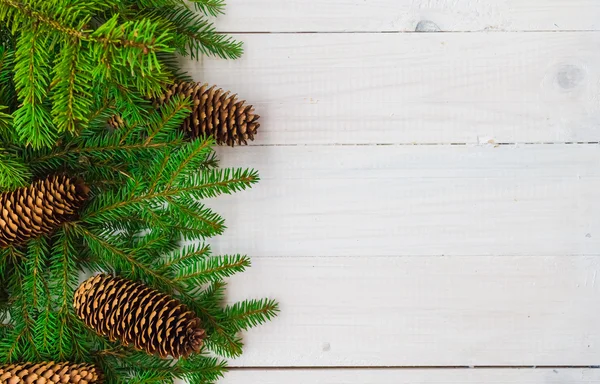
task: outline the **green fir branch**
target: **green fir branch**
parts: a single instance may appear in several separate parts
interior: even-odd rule
[[[42,33],[38,26],[30,30],[23,31],[17,44],[15,71],[15,85],[19,99],[23,105],[14,112],[14,123],[15,129],[21,141],[35,148],[53,145],[56,139],[56,129],[53,125],[47,101],[48,89],[50,85],[50,42],[47,36]]]
[[[68,39],[62,47],[58,62],[54,68],[52,116],[54,116],[54,122],[59,132],[75,132],[78,124],[86,124],[88,121],[88,112],[92,105],[92,96],[87,89],[92,80],[90,73],[91,71],[91,64],[85,54],[81,52],[81,46],[76,39]]]
[[[218,33],[213,24],[198,14],[186,7],[166,7],[157,9],[148,14],[150,18],[159,22],[163,22],[166,28],[174,29],[176,32],[175,38],[179,53],[183,55],[190,55],[192,59],[197,59],[202,55],[215,56],[227,59],[236,59],[241,57],[243,53],[243,44],[227,35]],[[204,9],[209,10],[214,10],[219,8],[205,6]],[[198,1],[196,5],[201,4]]]
[[[191,0],[197,10],[201,11],[207,15],[216,17],[221,14],[224,14],[225,4],[225,0]]]
[[[247,256],[237,255],[230,256],[225,254],[225,256],[213,257],[187,258],[183,261],[176,264],[176,271],[173,277],[173,281],[182,283],[187,291],[192,291],[208,282],[219,281],[231,276],[236,273],[242,272],[250,266],[250,260]]]
[[[24,161],[19,156],[0,149],[0,190],[10,190],[28,185],[32,177],[30,170]]]
[[[185,380],[190,383],[215,383],[227,368],[223,359],[212,356],[235,357],[243,352],[240,332],[272,319],[279,309],[273,300],[249,300],[225,306],[225,279],[250,267],[249,257],[241,255],[211,256],[210,248],[204,241],[225,231],[224,219],[205,205],[205,199],[245,190],[258,181],[258,173],[251,169],[219,169],[212,139],[188,141],[180,127],[191,111],[192,100],[176,96],[160,107],[150,102],[176,79],[181,77],[177,55],[235,58],[241,55],[241,44],[216,31],[208,17],[223,13],[223,0],[190,0],[197,13],[183,0],[0,0],[0,131],[0,189],[11,190],[52,174],[64,174],[79,178],[91,188],[89,198],[73,220],[25,244],[0,248],[0,362],[51,361],[95,362],[102,369],[107,383],[159,383]],[[174,297],[198,315],[207,335],[204,348],[197,354],[178,360],[160,359],[105,339],[87,327],[74,311],[73,298],[81,273],[107,272],[140,282]],[[108,127],[106,121],[116,115],[119,125]]]
[[[22,295],[27,306],[31,309],[43,310],[48,307],[50,298],[50,293],[46,273],[46,266],[48,262],[47,258],[48,254],[48,247],[47,240],[43,237],[28,241],[24,276],[22,283]]]
[[[277,301],[270,299],[260,299],[256,300],[248,300],[236,303],[233,305],[225,308],[228,323],[231,323],[235,329],[239,331],[244,330],[259,326],[273,319],[279,313],[279,307]]]

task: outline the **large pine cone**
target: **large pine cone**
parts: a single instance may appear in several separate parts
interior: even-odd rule
[[[245,101],[237,101],[237,97],[214,86],[210,88],[208,84],[184,82],[178,82],[169,87],[164,95],[154,100],[155,107],[159,107],[176,95],[190,97],[193,102],[192,114],[184,121],[182,128],[191,139],[203,136],[213,136],[218,145],[226,144],[230,146],[247,144],[247,140],[253,140],[260,125],[258,121],[259,115],[254,114],[254,109],[252,105],[245,105]]]
[[[112,341],[119,340],[124,345],[134,344],[135,348],[163,357],[172,356],[175,358],[184,357],[200,350],[206,332],[200,328],[200,319],[184,305],[167,295],[135,282],[105,274],[101,274],[90,278],[80,285],[74,296],[74,307],[77,314],[86,324],[102,336],[106,336]]]
[[[14,364],[4,366],[0,366],[0,383],[7,384],[93,384],[103,382],[103,375],[93,364],[78,364],[64,363],[44,362],[42,363],[36,363]]]
[[[29,186],[0,194],[0,248],[8,245],[21,243],[27,240],[49,232],[64,223],[76,218],[79,209],[87,198],[90,189],[80,180],[61,175],[55,175],[35,182]]]

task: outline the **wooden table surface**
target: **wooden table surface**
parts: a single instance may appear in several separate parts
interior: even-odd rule
[[[262,180],[254,189],[209,203],[227,219],[228,231],[212,243],[216,253],[246,253],[253,257],[253,269],[230,280],[230,300],[266,296],[280,300],[282,312],[275,321],[245,334],[246,353],[234,362],[224,384],[283,384],[600,383],[600,326],[600,38],[600,0],[228,0],[227,15],[217,21],[218,30],[230,33],[245,43],[245,56],[236,62],[208,59],[183,64],[194,78],[230,89],[255,106],[263,123],[257,140],[247,147],[218,150],[223,166],[257,168]]]

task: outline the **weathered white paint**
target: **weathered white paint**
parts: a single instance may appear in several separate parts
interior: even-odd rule
[[[333,370],[236,370],[227,374],[221,384],[385,384],[546,384],[595,384],[600,383],[600,370],[582,369],[530,369],[508,370],[493,369],[469,370],[465,369],[435,370],[411,369],[407,370],[393,369],[378,370],[366,369],[359,369],[347,370],[335,369]]]
[[[235,366],[299,366],[303,367],[374,366],[530,366],[597,365],[600,352],[600,312],[597,307],[600,294],[600,256],[449,256],[381,257],[365,254],[361,257],[254,258],[251,270],[230,280],[230,300],[268,295],[281,301],[282,314],[267,326],[247,332],[245,354],[231,363]]]
[[[232,90],[255,105],[262,118],[262,128],[254,147],[218,150],[224,166],[256,167],[263,179],[253,190],[210,202],[227,219],[228,231],[212,243],[217,253],[243,252],[253,256],[254,268],[232,279],[229,300],[271,295],[281,301],[282,315],[273,322],[246,334],[246,355],[231,363],[235,366],[272,368],[234,370],[224,384],[314,383],[318,384],[497,383],[600,383],[599,369],[510,369],[522,365],[576,366],[597,365],[600,352],[599,270],[600,266],[600,145],[573,145],[564,143],[600,141],[600,1],[588,0],[229,0],[228,14],[216,24],[246,43],[246,55],[235,63],[211,59],[184,65],[194,77]],[[483,366],[505,366],[501,369],[368,369],[374,366]],[[276,367],[305,367],[301,369],[272,370]],[[306,34],[293,32],[353,32]]]
[[[262,118],[261,132],[255,144],[427,143],[545,142],[598,141],[600,136],[600,32],[575,32],[571,33],[519,33],[407,34],[328,34],[238,35],[246,44],[246,55],[238,62],[207,59],[200,63],[186,62],[185,67],[196,79],[213,83],[235,92],[255,105]]]
[[[229,230],[217,239],[216,250],[223,253],[245,252],[254,257],[350,256],[355,257],[414,255],[569,255],[600,254],[600,145],[542,145],[488,146],[283,146],[224,148],[218,152],[224,166],[242,165],[259,169],[262,180],[250,191],[213,200],[209,203],[226,218]]]
[[[218,20],[219,29],[226,31],[253,32],[284,32],[345,31],[349,32],[364,31],[415,31],[419,22],[426,21],[436,24],[443,31],[482,31],[597,30],[600,26],[600,11],[597,0],[325,0],[229,0],[226,15]]]

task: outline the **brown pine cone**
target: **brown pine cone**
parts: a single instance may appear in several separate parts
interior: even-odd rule
[[[82,283],[74,294],[74,308],[78,316],[91,328],[101,335],[107,337],[112,341],[118,340],[124,345],[132,345],[136,348],[162,357],[173,356],[174,358],[185,357],[201,349],[206,332],[200,328],[200,319],[184,305],[175,299],[139,283],[105,274],[101,274],[90,278]]]
[[[153,100],[155,107],[159,107],[176,95],[190,97],[193,102],[192,114],[183,122],[182,128],[191,139],[203,136],[213,136],[218,145],[226,144],[230,146],[246,144],[248,140],[253,140],[260,125],[258,121],[261,116],[254,114],[253,105],[246,105],[244,101],[238,101],[236,95],[232,95],[215,86],[211,87],[207,84],[184,82],[178,82],[169,87],[164,95],[159,98]]]
[[[29,186],[0,194],[0,247],[21,243],[29,239],[48,233],[62,224],[76,218],[79,209],[88,197],[89,189],[81,180],[62,175],[54,175],[35,182]]]
[[[33,363],[15,364],[0,366],[0,383],[11,384],[89,384],[103,383],[103,376],[100,370],[91,364],[78,364],[64,363],[44,362],[42,363]]]

